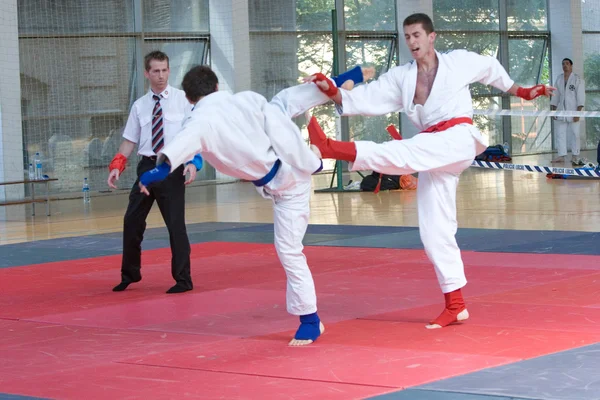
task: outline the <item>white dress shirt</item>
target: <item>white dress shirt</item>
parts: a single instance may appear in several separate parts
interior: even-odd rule
[[[128,120],[123,133],[123,137],[128,140],[138,144],[138,155],[151,157],[156,155],[152,148],[152,115],[155,103],[152,90],[149,90],[148,93],[136,100],[132,107]],[[163,130],[164,146],[166,146],[181,129],[182,122],[189,114],[191,109],[191,105],[185,96],[185,92],[179,89],[174,88],[168,85],[164,91],[160,93],[162,97],[160,101],[163,117]]]

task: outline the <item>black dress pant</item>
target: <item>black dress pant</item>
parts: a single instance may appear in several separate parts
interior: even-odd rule
[[[146,219],[156,199],[169,233],[172,256],[171,265],[172,276],[177,283],[189,289],[193,288],[190,269],[190,256],[191,250],[187,234],[185,222],[185,177],[183,173],[183,165],[178,168],[164,180],[153,184],[148,188],[150,196],[141,193],[138,185],[140,176],[145,172],[156,167],[154,158],[143,157],[137,167],[137,174],[138,178],[134,184],[130,193],[128,207],[124,218],[123,243],[123,254],[121,271],[122,275],[122,282],[138,282],[141,278],[141,245],[146,227]]]

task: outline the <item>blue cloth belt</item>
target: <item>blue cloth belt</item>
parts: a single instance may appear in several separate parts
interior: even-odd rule
[[[280,169],[281,161],[277,159],[272,168],[263,178],[253,181],[252,182],[255,186],[260,187],[265,185],[269,183],[274,177],[278,171],[279,167]]]

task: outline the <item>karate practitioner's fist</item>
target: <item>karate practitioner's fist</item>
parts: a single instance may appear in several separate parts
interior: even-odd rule
[[[170,171],[170,165],[166,163],[159,164],[155,168],[145,172],[140,176],[139,181],[139,187],[141,192],[149,196],[149,192],[147,188],[150,184],[164,180],[169,175]]]
[[[330,97],[334,97],[338,93],[338,89],[333,82],[322,73],[318,73],[311,75],[312,80],[323,93]]]
[[[517,90],[516,95],[526,100],[532,100],[539,96],[544,96],[548,97],[554,95],[555,88],[551,86],[541,85],[542,84],[527,88],[519,87]]]
[[[363,81],[366,82],[369,80],[374,78],[376,71],[374,67],[362,67]]]

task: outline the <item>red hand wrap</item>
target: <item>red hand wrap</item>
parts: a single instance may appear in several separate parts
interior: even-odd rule
[[[522,98],[526,100],[532,100],[537,97],[541,95],[546,95],[548,94],[546,86],[541,84],[530,88],[526,88],[520,87],[517,90],[517,96]],[[541,88],[536,95],[531,94],[533,91]]]
[[[320,90],[328,96],[331,97],[335,96],[338,92],[338,89],[332,81],[323,74],[321,73],[316,73],[316,74],[311,75],[316,77],[316,78],[315,82],[320,81],[325,81],[329,84],[329,89],[326,91],[322,89],[318,86]]]
[[[122,174],[126,167],[127,162],[127,158],[121,153],[117,153],[109,165],[109,171],[111,171],[115,169],[119,169],[119,174]]]

